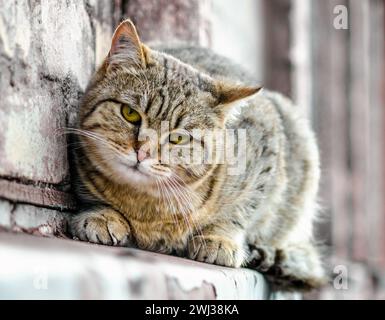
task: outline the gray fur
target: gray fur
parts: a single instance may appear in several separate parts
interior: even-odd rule
[[[85,196],[99,203],[98,208],[77,215],[70,224],[73,234],[83,240],[113,245],[134,245],[140,248],[178,254],[200,261],[234,267],[249,266],[267,274],[273,283],[281,288],[292,289],[312,289],[324,283],[324,274],[319,253],[314,243],[312,225],[317,213],[316,199],[319,177],[319,156],[314,134],[300,110],[280,94],[265,90],[255,95],[253,78],[235,64],[207,49],[192,47],[173,47],[159,46],[156,50],[145,47],[136,47],[139,42],[135,29],[130,22],[124,22],[128,35],[119,46],[118,60],[113,51],[91,82],[82,105],[79,130],[83,130],[82,147],[77,150],[77,167]],[[246,170],[240,175],[228,175],[229,163],[169,166],[161,163],[151,166],[160,176],[165,172],[178,175],[180,180],[172,182],[172,186],[159,185],[130,169],[131,175],[117,169],[123,158],[127,166],[137,165],[135,146],[138,133],[145,126],[160,132],[160,123],[165,120],[171,121],[171,129],[245,129],[247,138]],[[128,104],[140,113],[142,118],[140,125],[128,124],[120,114],[121,104]],[[91,133],[105,140],[104,144],[90,135]],[[110,152],[105,143],[112,145],[117,150]],[[175,148],[171,144],[165,143],[168,148]]]

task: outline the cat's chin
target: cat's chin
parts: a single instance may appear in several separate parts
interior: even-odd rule
[[[151,184],[151,182],[155,180],[155,178],[144,172],[140,170],[135,166],[120,165],[116,165],[114,169],[115,173],[113,176],[117,183],[121,184],[125,184],[144,185]]]
[[[116,183],[123,184],[127,184],[132,185],[136,187],[147,187],[156,186],[156,182],[167,177],[165,175],[161,175],[156,172],[152,171],[148,166],[142,165],[130,165],[122,163],[118,163],[120,164],[115,165],[113,169],[114,173],[112,176]]]

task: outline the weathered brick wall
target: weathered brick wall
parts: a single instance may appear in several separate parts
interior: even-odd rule
[[[57,232],[64,227],[63,216],[56,210],[48,209],[74,209],[74,204],[69,193],[69,180],[67,150],[67,137],[59,132],[61,128],[70,126],[74,123],[78,102],[96,66],[106,54],[113,28],[112,13],[115,9],[112,2],[86,1],[71,0],[65,1],[2,1],[0,8],[0,197],[0,226],[32,232],[44,231],[48,233]]]

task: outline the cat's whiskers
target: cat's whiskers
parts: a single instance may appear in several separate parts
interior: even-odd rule
[[[161,200],[163,197],[164,193],[162,184],[160,178],[156,177],[156,183],[159,194],[158,203],[159,209],[160,209],[162,205]],[[178,220],[177,219],[174,215],[173,213],[171,214],[174,224],[178,224]]]
[[[191,229],[189,223],[187,219],[187,215],[190,213],[184,204],[182,203],[184,199],[188,204],[188,199],[186,198],[181,190],[179,190],[177,186],[172,183],[174,182],[170,179],[169,181],[168,179],[170,189],[169,189],[172,194],[174,199],[177,203],[180,213],[181,212],[184,219],[188,225],[189,229]],[[182,197],[182,200],[179,198],[180,195]]]
[[[73,128],[61,128],[63,134],[74,134],[92,139],[101,143],[106,146],[114,153],[120,157],[124,157],[123,158],[127,157],[126,153],[125,153],[118,149],[121,148],[117,145],[116,145],[110,141],[107,140],[101,136],[95,133],[85,130]]]
[[[206,243],[204,239],[202,231],[200,227],[195,218],[193,213],[195,209],[192,198],[192,195],[195,196],[195,199],[202,200],[191,190],[190,190],[189,186],[185,184],[185,183],[181,177],[175,173],[174,174],[171,179],[174,184],[174,185],[179,192],[180,192],[182,197],[186,200],[187,204],[189,204],[190,208],[190,214],[187,213],[189,218],[191,218],[192,225],[192,227],[187,219],[186,222],[188,226],[191,231],[195,231],[200,237],[199,238],[204,248],[206,248]],[[180,182],[178,182],[177,178],[178,178]]]
[[[177,205],[179,209],[185,225],[188,229],[190,233],[194,231],[194,230],[189,221],[188,218],[186,211],[183,205],[179,199],[178,195],[175,193],[178,191],[167,183],[165,183],[165,184],[171,193],[172,193],[173,197],[174,200],[177,201]],[[170,180],[166,181],[169,182],[170,182]]]
[[[194,214],[192,214],[191,217],[192,222],[194,225],[196,232],[199,236],[200,241],[202,245],[205,249],[207,249],[207,245],[205,239],[203,235],[202,229],[199,223],[199,221],[197,221]],[[178,174],[174,173],[174,177],[179,180],[179,184],[183,184],[184,188],[187,189],[186,191],[187,193],[190,197],[194,196],[197,202],[197,203],[201,203],[202,199],[201,197],[197,196],[195,192],[192,190],[190,190],[190,188],[185,182]],[[187,192],[188,189],[189,192]]]
[[[177,213],[177,211],[175,207],[175,204],[173,203],[171,194],[170,194],[166,184],[165,185],[164,181],[160,180],[162,185],[163,185],[166,197],[167,200],[169,204],[169,208],[171,211],[171,213],[176,215]]]
[[[186,197],[183,191],[176,183],[177,182],[171,176],[168,180],[168,182],[170,185],[172,191],[174,192],[175,198],[178,202],[180,205],[180,210],[185,214],[192,213],[193,210],[192,209],[191,198]],[[180,201],[179,196],[182,197],[182,201],[183,199],[186,203],[182,205]]]
[[[175,216],[174,224],[175,222],[178,227],[179,227],[179,224],[180,220],[176,217],[178,217],[177,213],[175,209],[175,203],[172,201],[176,199],[174,195],[172,190],[169,189],[169,185],[163,180],[160,179],[159,181],[162,186],[163,186],[164,194],[166,195],[166,199],[169,204],[169,207],[172,207],[172,212],[171,210],[172,216]],[[184,214],[182,214],[184,225],[189,229],[187,230],[191,230],[191,227],[188,223]],[[177,203],[178,207],[180,207],[179,203],[178,205]]]
[[[169,179],[165,180],[163,179],[157,178],[163,187],[165,192],[167,192],[168,199],[173,203],[173,207],[175,208],[175,201],[178,211],[178,213],[182,213],[183,216],[187,214],[187,212],[184,206],[179,199],[179,195],[176,193],[180,191],[178,189],[177,191],[174,185],[174,187],[171,185],[170,184],[171,181]]]
[[[195,192],[193,192],[190,188],[183,180],[180,176],[175,173],[174,174],[173,179],[174,183],[176,183],[183,192],[188,203],[191,204],[191,213],[195,212],[195,208],[194,203],[192,197],[193,199],[193,196],[197,203],[201,203],[201,198],[197,196]],[[202,235],[201,229],[195,218],[194,214],[190,214],[191,219],[194,226],[194,228],[198,234]]]

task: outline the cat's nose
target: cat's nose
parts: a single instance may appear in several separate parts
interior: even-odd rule
[[[140,149],[139,149],[137,153],[137,158],[139,162],[140,162],[146,159],[146,158],[150,158],[150,153],[147,151]]]

